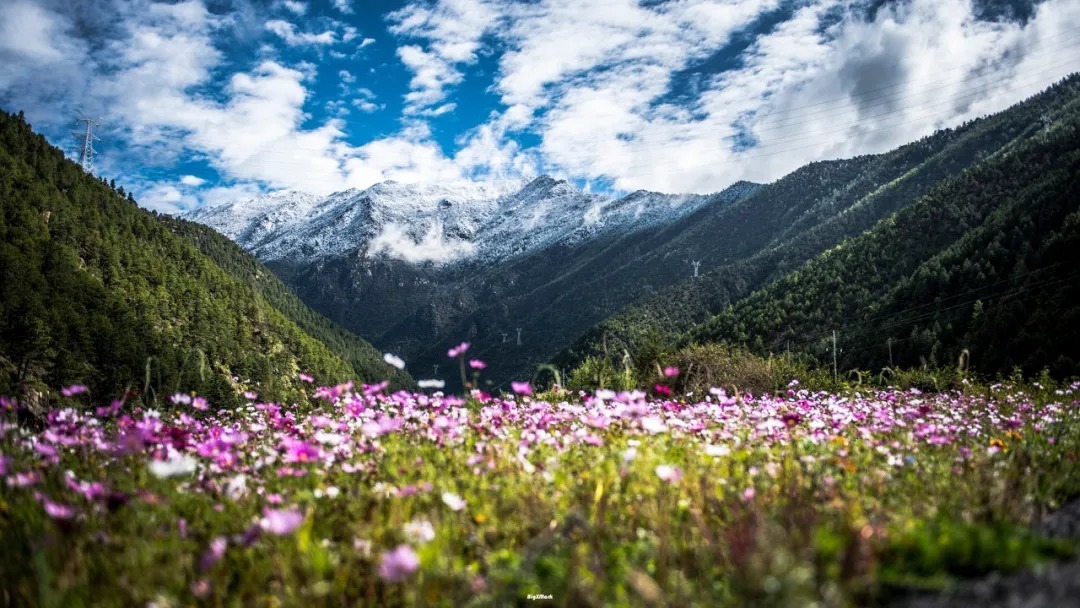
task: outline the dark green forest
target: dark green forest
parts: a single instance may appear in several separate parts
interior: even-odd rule
[[[0,394],[19,395],[26,402],[45,403],[61,385],[85,384],[98,399],[139,395],[158,403],[171,392],[195,390],[221,407],[241,403],[241,391],[253,390],[270,399],[297,398],[304,386],[298,374],[309,373],[320,382],[381,379],[396,371],[381,362],[378,351],[308,309],[252,257],[210,230],[143,210],[115,184],[89,175],[34,131],[22,117],[0,112],[0,385]],[[398,384],[409,384],[407,375],[392,374]]]
[[[709,272],[635,302],[590,330],[556,359],[561,367],[573,368],[588,358],[630,359],[645,365],[657,354],[696,344],[720,343],[748,347],[757,354],[796,353],[830,367],[832,330],[838,331],[838,368],[879,370],[884,366],[956,365],[963,352],[964,364],[991,375],[1018,366],[1029,373],[1047,367],[1059,374],[1077,373],[1075,284],[1070,259],[1078,249],[1075,235],[1077,122],[1080,78],[1072,76],[1038,95],[999,114],[938,133],[885,154],[810,164],[765,187],[728,209],[721,216],[742,239],[757,245]]]

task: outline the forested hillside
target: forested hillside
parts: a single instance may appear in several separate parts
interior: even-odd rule
[[[751,239],[758,248],[707,273],[640,300],[588,331],[557,359],[561,367],[573,367],[586,358],[607,349],[611,355],[674,347],[693,326],[725,311],[732,304],[788,275],[812,258],[865,231],[966,171],[1019,148],[1025,142],[1045,139],[1048,125],[1075,114],[1075,103],[1080,91],[1080,78],[1073,76],[1032,98],[1001,113],[939,133],[886,154],[841,161],[814,163],[762,188],[724,214],[737,240]],[[694,333],[699,340],[722,339],[759,346],[761,351],[772,349],[784,350],[811,343],[816,350],[821,330],[831,335],[831,328],[814,328],[812,338],[796,339],[793,331],[774,339],[751,330],[722,337],[718,333],[699,330]],[[810,300],[803,300],[799,315],[827,316]],[[894,243],[895,248],[906,251],[918,243]],[[857,281],[848,288],[857,291],[863,288]],[[801,331],[809,331],[808,327],[791,325]]]
[[[268,398],[298,397],[303,384],[298,374],[305,372],[324,382],[381,378],[391,368],[378,369],[377,351],[354,338],[350,338],[303,307],[274,280],[252,281],[264,273],[249,256],[220,244],[214,253],[216,239],[141,209],[119,189],[89,175],[40,136],[20,117],[0,112],[0,347],[0,394],[22,394],[27,401],[47,400],[49,388],[82,383],[102,399],[119,396],[127,389],[159,402],[168,392],[196,390],[217,405],[242,403],[241,390],[254,390]]]
[[[964,363],[985,371],[1005,371],[1017,365],[1030,374],[1046,367],[1060,377],[1080,373],[1080,273],[1075,263],[1080,244],[1080,109],[1076,102],[1064,107],[1032,135],[947,182],[865,234],[848,240],[693,330],[690,337],[697,342],[727,341],[752,345],[757,351],[803,350],[825,361],[831,357],[832,330],[838,331],[838,366],[877,369],[885,365],[954,364],[964,353]]]

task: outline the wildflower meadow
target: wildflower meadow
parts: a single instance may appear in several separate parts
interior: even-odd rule
[[[386,384],[318,386],[307,376],[309,395],[303,403],[270,403],[247,391],[245,407],[220,411],[195,394],[176,394],[158,409],[120,400],[100,404],[79,385],[63,389],[63,403],[40,422],[20,418],[17,401],[5,398],[0,436],[2,602],[7,605],[228,605],[283,606],[400,605],[456,606],[519,605],[599,606],[862,605],[881,603],[994,570],[1012,570],[1075,554],[1075,544],[1029,533],[1031,523],[1080,490],[1079,382],[1057,386],[995,384],[933,394],[889,388],[833,394],[805,389],[795,380],[781,393],[753,395],[714,389],[705,394],[674,395],[662,384],[649,391],[538,392],[528,383],[514,383],[514,394],[389,391]]]

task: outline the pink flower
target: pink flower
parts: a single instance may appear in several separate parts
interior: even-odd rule
[[[454,358],[464,354],[468,350],[470,343],[466,342],[462,342],[461,344],[448,350],[448,357]]]
[[[286,453],[283,460],[287,463],[300,463],[311,462],[317,460],[321,457],[321,450],[316,446],[308,443],[304,441],[287,437],[282,442],[281,446],[285,449]]]
[[[486,368],[487,364],[482,361],[477,359],[469,360],[469,365],[472,369],[481,370]]]
[[[209,570],[221,560],[225,553],[228,543],[227,539],[220,535],[212,540],[207,550],[202,556],[200,560],[199,568],[201,572],[205,572]]]
[[[379,570],[379,575],[383,580],[393,583],[403,580],[417,571],[420,564],[419,557],[409,545],[401,544],[391,551],[382,553]]]
[[[64,397],[70,397],[87,392],[88,391],[88,387],[84,385],[80,385],[76,384],[62,389],[61,392]]]
[[[666,397],[672,395],[672,390],[668,386],[661,384],[657,384],[654,386],[655,392],[659,395],[661,395]]]
[[[747,487],[744,491],[742,496],[744,500],[748,502],[754,499],[756,495],[756,490],[752,487]]]
[[[669,378],[673,377],[678,376],[680,372],[679,368],[672,366],[668,366],[663,370],[664,376]]]
[[[271,534],[280,535],[286,535],[291,533],[302,524],[304,518],[304,514],[298,510],[278,510],[265,508],[263,512],[264,516],[260,521],[260,525],[263,530]]]
[[[511,387],[513,391],[518,394],[527,395],[533,395],[533,390],[529,382],[511,382]]]
[[[660,479],[666,482],[674,484],[678,483],[682,477],[682,471],[677,467],[663,464],[656,467],[655,472]]]
[[[50,517],[54,519],[61,520],[71,519],[76,514],[76,510],[72,507],[58,503],[53,502],[47,497],[40,494],[36,494],[36,498],[41,502],[46,513]]]
[[[302,381],[306,383],[314,383],[314,377],[308,374],[304,373],[299,373],[298,377]]]

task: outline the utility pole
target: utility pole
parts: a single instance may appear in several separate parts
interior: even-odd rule
[[[892,368],[894,364],[893,363],[893,357],[891,345],[892,341],[890,336],[887,340],[887,344],[889,356],[889,361],[890,361],[889,365],[891,369]]]
[[[517,334],[517,346],[522,346],[521,335],[522,328],[518,327],[516,328]]]
[[[838,382],[837,381],[837,341],[836,332],[834,329],[832,332],[832,343],[833,365],[833,369],[834,383]]]
[[[78,131],[73,133],[77,140],[82,140],[80,155],[80,164],[85,172],[89,173],[93,173],[93,156],[95,152],[92,145],[94,140],[100,141],[100,139],[93,134],[93,127],[100,124],[100,122],[84,116],[80,113],[76,120],[76,125],[82,124],[86,125]]]
[[[433,376],[438,377],[439,369],[440,365],[438,363],[434,363],[436,364],[433,364]]]

